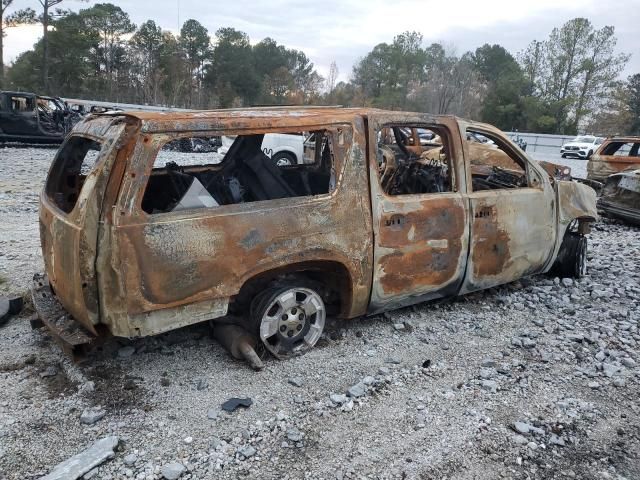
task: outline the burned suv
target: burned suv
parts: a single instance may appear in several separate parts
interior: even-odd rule
[[[275,108],[185,113],[128,113],[90,116],[77,125],[57,153],[40,199],[40,228],[46,275],[36,275],[32,298],[42,320],[71,352],[106,336],[142,337],[207,320],[235,325],[279,357],[305,351],[321,337],[327,316],[352,318],[430,300],[484,289],[554,269],[562,276],[581,276],[586,268],[586,234],[597,215],[595,191],[581,183],[555,180],[496,128],[451,117],[364,109],[310,108]],[[273,132],[314,136],[314,145],[306,146],[304,164],[278,165],[261,148],[263,137]],[[236,137],[227,152],[182,152],[172,146],[185,139],[222,137]],[[469,141],[480,136],[487,142]]]
[[[71,128],[73,122],[71,113],[61,99],[57,98],[36,95],[32,93],[3,91],[0,94],[0,142],[19,142],[53,144],[60,144]]]

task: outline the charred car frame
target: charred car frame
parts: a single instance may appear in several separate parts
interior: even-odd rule
[[[49,144],[60,144],[72,127],[73,121],[73,115],[61,99],[57,98],[37,95],[32,93],[3,91],[0,94],[0,142],[19,142]]]
[[[612,137],[606,139],[590,159],[587,165],[588,180],[603,182],[611,175],[619,173],[626,170],[631,170],[640,168],[640,137]]]
[[[350,318],[487,288],[555,268],[563,275],[582,276],[586,267],[586,234],[596,217],[596,192],[583,184],[555,179],[496,128],[447,116],[362,109],[314,108],[272,108],[186,113],[121,113],[90,116],[76,126],[55,157],[40,202],[40,228],[46,275],[36,275],[32,296],[40,318],[71,353],[105,336],[136,337],[152,335],[206,320],[238,324],[278,358],[304,351],[319,340],[327,315]],[[259,148],[265,133],[314,133],[315,145],[304,164],[278,166]],[[225,155],[179,153],[170,146],[187,138],[211,138],[227,135],[236,139]],[[486,143],[470,142],[468,134],[489,139]]]

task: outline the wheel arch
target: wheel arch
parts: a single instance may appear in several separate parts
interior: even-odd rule
[[[290,264],[265,270],[245,279],[238,293],[233,300],[234,308],[244,309],[248,307],[251,301],[256,294],[272,285],[282,284],[293,281],[297,278],[303,278],[318,285],[322,292],[320,292],[328,306],[334,306],[338,309],[331,312],[343,317],[347,316],[353,301],[353,278],[350,271],[343,263],[333,260],[309,260]]]

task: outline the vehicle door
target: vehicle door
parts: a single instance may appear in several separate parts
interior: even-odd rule
[[[8,121],[3,122],[2,129],[5,134],[18,135],[40,135],[37,121],[35,96],[31,95],[10,94],[7,99],[8,103],[8,109],[7,111]]]
[[[468,249],[468,217],[464,194],[464,168],[461,151],[462,147],[455,122],[443,123],[427,115],[382,114],[369,116],[368,140],[369,174],[374,232],[374,268],[370,312],[407,305],[456,293],[463,279]],[[422,145],[418,132],[436,139],[427,145]]]
[[[120,148],[127,138],[125,131],[127,124],[111,117],[100,117],[83,124],[67,138],[56,155],[47,178],[40,205],[40,232],[44,263],[49,281],[61,303],[73,317],[90,331],[96,333],[94,326],[99,322],[99,307],[97,281],[100,274],[95,268],[104,198],[113,165],[126,159],[126,151]]]
[[[543,271],[554,248],[556,236],[556,209],[554,188],[544,170],[528,158],[525,153],[498,131],[489,127],[460,122],[460,131],[463,135],[464,152],[467,175],[467,196],[470,208],[471,237],[466,276],[461,293],[482,289],[513,281],[521,277]]]

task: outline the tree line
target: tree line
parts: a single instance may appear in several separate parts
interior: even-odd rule
[[[629,55],[615,52],[616,40],[614,27],[595,28],[588,19],[576,18],[553,30],[545,41],[535,41],[515,56],[501,46],[487,44],[458,56],[453,48],[438,42],[425,46],[421,33],[406,32],[395,37],[391,43],[380,43],[354,65],[349,81],[338,81],[339,71],[334,61],[324,79],[304,52],[278,44],[270,37],[252,45],[247,34],[228,26],[212,33],[196,19],[186,20],[177,36],[148,20],[137,27],[120,7],[103,2],[77,12],[53,8],[64,0],[39,0],[43,11],[20,10],[4,18],[4,13],[14,0],[1,0],[2,29],[22,23],[41,22],[44,34],[31,50],[22,53],[0,78],[3,88],[27,90],[59,96],[127,103],[155,104],[197,109],[286,104],[334,104],[420,111],[439,114],[448,113],[486,121],[503,129],[549,133],[640,133],[640,73],[622,82],[618,78],[629,60]]]
[[[30,50],[21,54],[7,71],[4,87],[41,92],[54,95],[127,103],[159,104],[191,108],[216,108],[258,104],[311,103],[318,100],[323,80],[304,52],[287,48],[268,38],[252,46],[247,34],[232,28],[221,28],[211,37],[206,27],[194,19],[185,21],[178,36],[164,30],[151,19],[136,27],[126,12],[114,4],[104,3],[77,12],[60,10],[49,16],[48,23],[53,26]]]
[[[393,43],[380,43],[355,65],[350,84],[339,84],[334,95],[342,102],[355,98],[360,102],[382,107],[453,114],[489,122],[503,129],[549,133],[574,134],[581,130],[599,133],[640,133],[640,74],[633,75],[625,82],[617,79],[629,61],[630,55],[615,52],[616,40],[614,27],[608,26],[596,30],[588,19],[576,18],[553,30],[545,41],[535,40],[523,51],[514,56],[502,46],[487,44],[458,56],[453,49],[436,42],[424,48],[422,35],[415,32],[406,32],[394,38]]]

